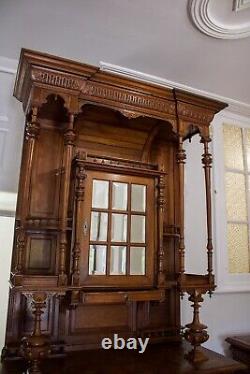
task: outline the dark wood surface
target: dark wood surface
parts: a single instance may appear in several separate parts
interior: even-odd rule
[[[234,359],[247,365],[248,367],[248,373],[250,373],[250,336],[249,334],[247,335],[243,335],[230,337],[226,338],[226,341],[230,344],[230,348],[231,354],[233,358]]]
[[[70,353],[67,358],[56,359],[54,358],[46,361],[43,365],[43,374],[54,374],[58,373],[65,374],[76,374],[80,373],[91,374],[115,374],[119,373],[126,374],[159,374],[163,373],[170,374],[212,373],[216,374],[225,373],[243,373],[244,365],[206,349],[204,350],[209,359],[203,363],[194,365],[188,362],[184,357],[185,352],[190,348],[185,343],[181,344],[174,344],[168,345],[164,344],[150,345],[142,355],[135,351],[124,350],[120,351],[110,350],[89,351]],[[0,372],[2,374],[21,374],[25,367],[21,362],[5,362]]]

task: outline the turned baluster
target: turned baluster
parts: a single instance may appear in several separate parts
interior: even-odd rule
[[[33,107],[30,114],[30,118],[27,122],[25,129],[25,138],[23,154],[22,165],[22,170],[25,172],[21,176],[20,182],[19,195],[17,207],[17,212],[16,216],[18,223],[17,229],[16,250],[15,273],[20,275],[23,271],[23,260],[25,244],[25,233],[24,228],[26,219],[28,214],[29,204],[28,205],[30,184],[32,172],[32,168],[36,141],[38,137],[40,129],[40,126],[37,120],[38,111],[38,107]]]
[[[74,125],[74,114],[70,114],[68,124],[64,133],[64,143],[63,166],[64,171],[62,179],[61,201],[60,220],[60,232],[59,255],[59,285],[64,285],[67,283],[66,268],[66,254],[68,242],[67,237],[67,218],[68,214],[69,192],[69,184],[71,169],[71,164],[73,152],[75,138]]]
[[[177,162],[179,166],[179,205],[180,227],[179,249],[179,272],[181,276],[184,274],[185,270],[185,252],[184,231],[184,168],[186,157],[186,153],[183,147],[183,137],[179,135],[179,139],[177,155]]]
[[[77,168],[76,173],[76,177],[75,200],[75,229],[74,227],[75,240],[73,250],[73,258],[72,273],[72,277],[71,281],[72,285],[79,285],[79,276],[80,272],[79,268],[80,252],[80,232],[84,229],[82,226],[81,214],[82,208],[82,203],[84,199],[85,184],[86,174],[84,166],[80,164]]]
[[[200,322],[199,313],[200,304],[199,303],[203,302],[202,294],[200,290],[194,289],[196,290],[190,291],[189,301],[193,302],[192,306],[194,310],[193,313],[193,319],[192,323],[186,325],[187,329],[184,334],[186,340],[190,342],[193,348],[186,356],[187,359],[195,363],[200,362],[207,360],[206,355],[199,349],[200,345],[208,340],[209,336],[206,330],[204,330],[208,327]]]
[[[32,312],[34,316],[34,327],[31,336],[22,338],[20,350],[21,354],[28,363],[29,367],[29,374],[41,374],[40,363],[44,359],[49,355],[50,351],[50,341],[48,336],[42,334],[41,327],[41,316],[44,312],[43,310],[46,306],[46,302],[47,294],[42,292],[40,293],[34,293],[32,296]],[[27,295],[28,298],[30,295]]]
[[[165,185],[164,176],[162,173],[159,178],[158,189],[158,226],[159,224],[158,232],[159,240],[158,238],[159,243],[158,252],[158,287],[164,287],[166,282],[165,276],[164,255],[163,231],[164,212],[165,200]]]
[[[206,199],[207,221],[207,249],[208,267],[207,269],[209,278],[209,282],[212,286],[213,282],[213,267],[212,258],[213,254],[212,231],[212,214],[211,209],[212,211],[211,194],[211,174],[212,160],[212,156],[209,152],[208,144],[212,140],[208,137],[201,137],[201,141],[204,145],[204,152],[202,156],[202,162],[204,170],[205,176],[205,183]]]

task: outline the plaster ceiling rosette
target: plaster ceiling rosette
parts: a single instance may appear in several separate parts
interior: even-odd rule
[[[236,39],[248,37],[250,36],[250,0],[189,0],[188,6],[190,15],[193,22],[198,29],[209,36],[221,39]]]

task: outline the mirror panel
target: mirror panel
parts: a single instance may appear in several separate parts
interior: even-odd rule
[[[111,253],[110,270],[110,274],[113,275],[125,275],[126,273],[126,246],[111,246]]]
[[[90,245],[89,254],[89,275],[105,275],[106,271],[106,246],[102,245]]]
[[[108,213],[98,212],[92,212],[91,215],[91,221],[90,240],[93,241],[107,241],[108,218]]]
[[[127,214],[112,214],[112,216],[111,241],[116,242],[126,242],[127,240]]]
[[[145,216],[139,215],[131,215],[131,242],[134,243],[145,243]]]
[[[137,212],[145,212],[146,208],[146,186],[144,185],[131,184],[131,210]]]
[[[92,206],[93,208],[97,208],[108,209],[109,191],[109,182],[104,180],[93,180],[93,187],[92,202]]]
[[[113,182],[112,185],[112,209],[119,210],[127,210],[128,192],[128,184],[126,183]]]
[[[132,247],[131,245],[130,250],[130,275],[145,275],[145,247]]]

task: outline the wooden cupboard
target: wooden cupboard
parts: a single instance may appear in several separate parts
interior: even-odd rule
[[[150,337],[151,342],[180,341],[180,294],[187,291],[194,306],[194,321],[186,328],[185,337],[194,347],[189,359],[200,360],[199,345],[209,337],[199,319],[198,312],[203,293],[214,291],[215,286],[212,265],[211,185],[210,174],[212,158],[209,152],[209,126],[215,114],[227,105],[186,92],[145,83],[105,72],[96,67],[33,51],[22,49],[14,92],[15,97],[22,102],[26,118],[19,186],[14,240],[5,355],[18,355],[21,337],[32,334],[41,340],[49,337],[52,352],[100,348],[101,339],[117,333],[121,336]],[[207,215],[207,247],[208,269],[206,274],[185,274],[184,211],[184,189],[185,141],[199,132],[204,148],[201,163],[205,172]]]

